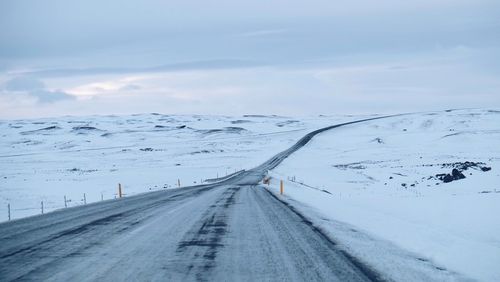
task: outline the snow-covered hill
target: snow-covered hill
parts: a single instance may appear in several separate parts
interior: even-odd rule
[[[67,206],[81,205],[84,201],[84,192],[87,203],[115,198],[117,191],[117,184],[122,183],[124,194],[129,195],[160,189],[168,189],[177,187],[179,179],[182,186],[199,184],[202,180],[225,176],[237,170],[251,168],[260,164],[276,153],[286,148],[307,132],[318,127],[350,118],[348,117],[319,117],[299,120],[285,117],[249,115],[236,117],[214,116],[176,116],[157,114],[139,114],[127,116],[99,116],[50,118],[31,120],[5,120],[0,122],[0,221],[7,221],[7,205],[11,204],[11,215],[13,219],[41,213],[41,204],[43,200],[45,212],[64,207],[64,195],[68,201]]]
[[[317,136],[305,147],[286,160],[270,174],[274,179],[283,179],[285,183],[285,198],[300,209],[316,219],[317,223],[336,236],[352,244],[350,251],[364,257],[371,257],[371,262],[390,272],[401,261],[390,261],[387,246],[365,245],[365,241],[356,241],[355,233],[342,234],[333,222],[338,221],[350,224],[354,230],[360,230],[393,243],[415,253],[422,259],[483,281],[500,281],[500,182],[500,111],[490,110],[457,110],[449,111],[406,115],[347,126]],[[271,187],[276,193],[279,188],[278,181],[271,180]]]

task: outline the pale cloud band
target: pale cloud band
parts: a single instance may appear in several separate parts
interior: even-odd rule
[[[0,2],[0,118],[64,114],[156,112],[234,114],[252,112],[295,115],[340,112],[393,112],[469,106],[486,107],[500,107],[500,35],[499,2],[487,0],[425,1],[404,2],[392,0],[374,1],[312,1],[305,4],[298,1],[215,1],[208,3],[185,1],[105,1],[66,1],[52,0],[36,2],[20,0]]]

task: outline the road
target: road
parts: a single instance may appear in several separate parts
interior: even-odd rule
[[[227,179],[211,184],[147,193],[131,197],[91,204],[0,224],[0,281],[18,280],[23,281],[131,281],[214,281],[268,280],[289,281],[378,281],[381,276],[358,260],[336,247],[335,243],[301,215],[281,201],[259,184],[267,171],[273,168],[321,132],[354,123],[383,118],[379,117],[331,126],[314,131],[306,135],[290,148],[278,154],[256,168],[238,173]]]

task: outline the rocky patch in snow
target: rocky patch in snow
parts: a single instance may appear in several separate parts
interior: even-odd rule
[[[38,134],[47,134],[53,132],[53,131],[61,129],[60,127],[56,126],[50,126],[48,127],[47,127],[35,130],[27,131],[20,132],[21,135]]]
[[[438,174],[437,173],[436,178],[446,183],[456,180],[458,180],[466,178],[464,174],[457,169],[453,169],[451,174]]]
[[[458,180],[466,178],[466,176],[462,173],[470,168],[478,170],[485,172],[491,170],[491,167],[486,166],[485,163],[479,162],[475,162],[468,161],[464,162],[446,163],[440,165],[443,168],[452,168],[451,173],[446,173],[436,174],[435,178],[447,183]],[[432,176],[430,179],[434,178]]]

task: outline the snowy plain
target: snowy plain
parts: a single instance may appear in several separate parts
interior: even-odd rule
[[[284,180],[285,192],[284,199],[305,214],[328,233],[346,243],[350,251],[389,273],[401,263],[409,262],[404,260],[394,260],[389,246],[393,244],[414,253],[420,260],[427,261],[437,266],[481,281],[500,281],[500,111],[490,110],[458,110],[407,115],[357,124],[322,133],[272,171],[270,188],[274,193],[279,194],[279,180]],[[464,178],[445,183],[439,178],[440,174],[451,174],[454,168],[462,172]],[[356,230],[382,240],[368,245],[365,240],[357,240]],[[340,232],[341,222],[352,226],[353,233]]]
[[[343,243],[348,252],[362,258],[393,279],[418,280],[430,268],[420,269],[421,261],[435,267],[436,271],[427,273],[432,280],[449,280],[451,271],[481,281],[500,281],[500,221],[500,175],[498,170],[500,159],[500,110],[457,110],[452,111],[418,113],[346,126],[319,135],[268,174],[273,178],[269,189],[278,195],[280,178],[285,181],[285,195],[280,197],[309,217],[326,232]],[[50,118],[31,120],[0,120],[0,221],[7,221],[7,204],[11,205],[12,219],[40,214],[43,200],[45,212],[63,208],[65,195],[69,206],[83,205],[83,193],[88,203],[116,198],[117,184],[121,182],[125,195],[132,195],[160,189],[176,189],[179,179],[182,186],[193,185],[243,169],[253,168],[293,144],[308,132],[326,126],[359,119],[367,116],[322,116],[299,118],[251,115],[235,117],[221,116],[185,116],[154,114],[140,114],[125,116],[98,116]],[[450,173],[459,168],[466,178],[444,183],[439,175]],[[415,259],[419,260],[413,272],[408,267]],[[399,265],[406,273],[397,272]]]
[[[67,207],[84,204],[84,196],[87,203],[116,198],[118,182],[122,185],[124,195],[131,195],[155,190],[177,188],[180,180],[181,186],[196,185],[205,180],[224,176],[239,170],[254,168],[278,152],[287,148],[310,130],[344,120],[350,117],[317,117],[298,120],[286,117],[250,115],[236,117],[218,116],[175,116],[152,113],[123,116],[98,116],[50,118],[27,120],[0,120],[0,222],[8,219],[7,204],[11,205],[11,219],[40,214],[42,201],[46,212],[66,207],[63,199],[66,195]]]

